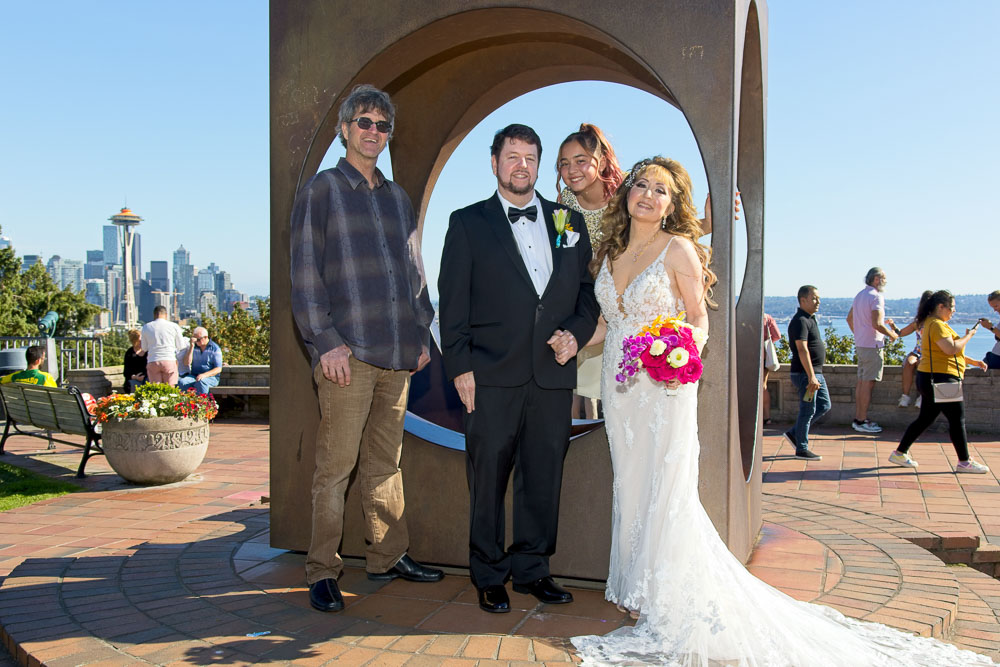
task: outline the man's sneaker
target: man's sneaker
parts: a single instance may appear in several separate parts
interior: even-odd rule
[[[881,432],[883,428],[876,423],[869,420],[860,421],[855,419],[852,423],[852,427],[855,431],[872,434]]]
[[[807,449],[803,450],[797,450],[795,454],[795,458],[813,461],[818,461],[822,460],[822,456],[818,455],[811,451]]]
[[[917,468],[919,464],[914,460],[913,460],[908,453],[902,453],[894,450],[890,455],[888,460],[892,463],[904,467]]]
[[[991,470],[985,465],[970,459],[971,460],[960,462],[956,465],[956,472],[961,473],[970,473],[983,474],[987,473]]]
[[[902,394],[898,402],[898,406],[904,408],[910,406],[912,402],[912,398],[907,394]]]
[[[920,407],[921,409],[922,401],[922,395],[918,395],[915,403],[915,407],[919,409]]]

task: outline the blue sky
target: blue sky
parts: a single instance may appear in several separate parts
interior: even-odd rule
[[[200,268],[212,261],[231,272],[238,288],[252,294],[268,290],[268,8],[262,0],[144,3],[106,1],[100,3],[52,2],[43,11],[31,3],[6,3],[0,31],[0,71],[5,88],[0,113],[0,224],[19,252],[85,259],[85,250],[100,247],[101,225],[125,203],[146,219],[141,228],[144,271],[152,259],[167,260],[182,241]],[[977,294],[1000,288],[994,269],[998,216],[993,198],[1000,145],[995,120],[1000,100],[995,28],[1000,22],[1000,3],[988,0],[942,4],[921,1],[820,3],[774,0],[769,3],[769,30],[765,294],[790,296],[801,283],[817,284],[825,296],[851,296],[859,289],[868,266],[883,265],[890,277],[888,297],[914,296],[927,287]],[[705,171],[682,113],[645,93],[608,84],[577,83],[536,91],[494,112],[459,146],[435,188],[426,221],[425,258],[432,279],[449,211],[488,196],[493,187],[487,148],[492,132],[510,122],[526,122],[539,130],[545,148],[538,188],[553,197],[555,148],[582,120],[597,123],[609,133],[624,164],[657,152],[682,160],[693,176],[699,206],[705,197]],[[339,144],[330,150],[327,165],[337,158]]]

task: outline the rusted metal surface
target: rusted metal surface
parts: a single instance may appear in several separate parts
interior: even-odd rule
[[[630,85],[668,101],[684,113],[703,155],[716,220],[713,241],[719,310],[711,314],[711,338],[700,398],[701,498],[732,552],[745,559],[760,526],[758,405],[760,395],[767,19],[765,3],[746,0],[641,0],[613,5],[599,0],[514,2],[457,0],[422,3],[387,2],[343,3],[323,0],[271,1],[271,208],[272,378],[271,447],[272,543],[295,550],[307,548],[314,435],[319,416],[307,357],[295,329],[289,304],[289,219],[295,191],[316,171],[335,136],[337,107],[354,85],[368,82],[389,92],[397,106],[397,126],[391,146],[394,178],[410,195],[421,222],[440,172],[456,146],[484,117],[506,102],[539,87],[577,80],[602,80]],[[606,562],[610,523],[610,490],[586,482],[588,477],[605,482],[611,471],[602,429],[577,439],[567,462],[559,552],[582,550],[590,561],[552,559],[557,574],[592,577]],[[411,531],[440,531],[439,540],[463,542],[468,525],[446,526],[429,521],[467,496],[462,465],[404,471]],[[413,555],[432,562],[450,562],[466,550],[433,546],[436,540],[420,538]],[[748,235],[743,285],[734,285],[733,235]],[[745,214],[739,222],[724,218],[737,188],[742,192]],[[408,434],[403,459],[426,445]],[[345,552],[358,540],[349,518]],[[434,487],[435,494],[418,493],[415,488]]]

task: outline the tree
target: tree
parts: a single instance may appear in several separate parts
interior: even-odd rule
[[[781,334],[779,341],[775,344],[777,358],[780,363],[791,363],[792,355],[788,338],[785,334]]]
[[[102,348],[103,352],[104,364],[108,366],[122,365],[124,360],[124,356],[127,349],[133,347],[128,339],[128,330],[123,327],[118,327],[110,329],[107,333],[102,335],[103,341]]]
[[[834,327],[831,325],[824,328],[824,336],[826,344],[826,363],[833,364],[857,364],[857,359],[854,347],[853,337],[846,335],[842,336],[837,334]]]
[[[847,335],[839,336],[833,326],[827,326],[824,330],[824,337],[826,345],[826,364],[857,364],[857,359],[854,344],[852,337]],[[901,338],[894,341],[886,341],[884,352],[885,365],[901,365],[905,354],[904,344]],[[792,357],[788,338],[783,334],[776,345],[778,360],[782,363],[789,363]]]
[[[222,348],[225,363],[235,365],[266,365],[270,363],[270,298],[257,300],[259,317],[255,317],[238,305],[234,305],[232,313],[220,312],[210,305],[210,314],[203,316],[201,325],[207,329],[211,338]]]
[[[12,247],[0,250],[0,335],[11,336],[30,336],[38,333],[37,322],[50,310],[58,313],[59,319],[55,332],[55,336],[66,336],[78,333],[90,325],[93,319],[102,309],[98,306],[87,303],[83,290],[75,291],[70,287],[60,290],[41,264],[35,264],[22,274],[21,264]]]

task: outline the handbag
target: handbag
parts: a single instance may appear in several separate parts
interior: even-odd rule
[[[780,364],[773,341],[768,337],[764,342],[764,364],[765,368],[772,372],[777,372],[780,368]]]
[[[941,403],[960,402],[964,400],[963,389],[963,383],[961,379],[957,382],[934,382],[933,377],[933,351],[930,346],[933,341],[928,341],[928,356],[930,364],[931,382],[933,397],[935,403]],[[957,367],[957,355],[955,355],[956,365]]]

